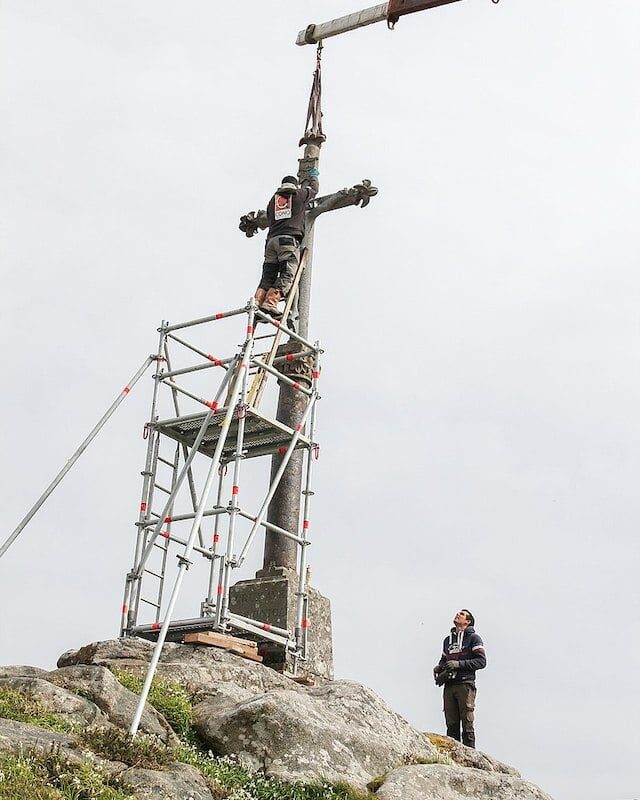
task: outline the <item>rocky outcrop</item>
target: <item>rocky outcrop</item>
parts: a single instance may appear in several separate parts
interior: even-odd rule
[[[173,767],[162,771],[136,768],[131,768],[119,774],[118,781],[123,790],[129,792],[136,798],[147,800],[213,800],[213,796],[201,774],[194,768],[184,764],[177,764]]]
[[[520,777],[520,773],[516,769],[497,760],[487,754],[475,749],[467,747],[452,738],[438,734],[428,733],[427,736],[432,744],[437,747],[439,751],[447,756],[457,765],[479,769],[491,772],[497,772]]]
[[[331,782],[345,781],[363,787],[376,776],[407,758],[433,758],[438,753],[425,736],[416,731],[369,689],[356,683],[336,681],[318,688],[302,691],[289,688],[269,691],[242,702],[220,704],[217,698],[204,700],[196,706],[195,727],[204,739],[218,752],[241,755],[243,762],[252,769],[262,769],[267,774],[285,780],[312,780],[321,777]]]
[[[98,707],[94,703],[83,697],[59,687],[42,678],[26,677],[13,677],[11,678],[0,678],[0,688],[5,687],[37,699],[40,707],[44,710],[54,713],[62,719],[70,723],[86,726],[105,724],[107,720]]]
[[[444,736],[418,732],[368,688],[350,681],[332,681],[318,687],[306,687],[271,669],[217,648],[166,644],[158,668],[159,678],[185,686],[193,698],[194,729],[215,754],[233,756],[244,766],[280,780],[344,782],[361,789],[374,780],[380,800],[551,800],[539,789],[521,778],[515,769]],[[0,685],[38,699],[38,706],[73,724],[73,731],[102,727],[128,730],[139,697],[122,686],[111,670],[124,669],[144,676],[154,647],[141,639],[100,641],[63,654],[53,672],[22,666],[0,668]],[[117,778],[118,784],[133,797],[160,800],[211,800],[218,796],[197,769],[177,762],[158,770],[127,766],[118,761],[108,762],[94,758],[104,772]],[[22,746],[46,752],[53,746],[72,761],[84,758],[80,735],[56,733],[23,723],[0,719],[0,750],[18,752]],[[162,715],[147,704],[140,729],[172,745],[177,739]],[[122,749],[116,753],[130,763],[145,763],[126,759]]]
[[[516,776],[470,768],[431,764],[406,766],[392,771],[376,794],[377,800],[551,800],[550,796],[534,785]]]
[[[47,674],[47,681],[56,686],[65,687],[59,691],[73,697],[79,694],[92,700],[91,705],[101,710],[110,723],[122,728],[128,728],[135,713],[139,697],[121,685],[110,670],[102,666],[88,665],[79,665],[60,668]],[[140,731],[158,736],[164,740],[177,740],[166,720],[152,707],[147,705],[141,718]]]

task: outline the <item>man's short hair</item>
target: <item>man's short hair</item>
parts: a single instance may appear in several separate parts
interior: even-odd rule
[[[475,620],[473,614],[467,609],[463,609],[461,610],[465,613],[470,625],[473,626],[475,625]]]

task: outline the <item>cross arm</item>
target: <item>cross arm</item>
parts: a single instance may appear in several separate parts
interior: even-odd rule
[[[259,230],[268,228],[267,214],[266,210],[250,211],[246,214],[241,216],[240,220],[239,229],[249,238],[255,235]]]
[[[309,218],[313,220],[323,213],[334,210],[351,206],[358,206],[362,208],[369,204],[371,198],[378,194],[378,188],[372,185],[372,182],[368,179],[363,179],[363,181],[349,188],[342,189],[332,194],[317,198],[312,208],[308,213]]]

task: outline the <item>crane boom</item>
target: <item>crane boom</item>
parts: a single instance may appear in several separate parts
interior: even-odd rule
[[[298,34],[296,41],[297,45],[317,44],[325,39],[385,20],[387,20],[391,28],[401,16],[419,11],[426,10],[442,5],[454,2],[459,2],[459,0],[389,0],[389,2],[376,5],[321,24],[312,24]]]

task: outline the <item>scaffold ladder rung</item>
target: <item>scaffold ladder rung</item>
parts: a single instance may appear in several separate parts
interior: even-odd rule
[[[159,484],[155,483],[153,487],[167,494],[171,494],[171,490]]]
[[[164,576],[154,571],[149,569],[144,569],[144,573],[151,575],[161,580],[163,580]]]
[[[160,606],[160,605],[156,603],[145,598],[140,597],[140,601],[153,607],[159,610]]]
[[[174,462],[170,461],[166,459],[161,456],[158,456],[158,461],[172,468],[174,467]]]

